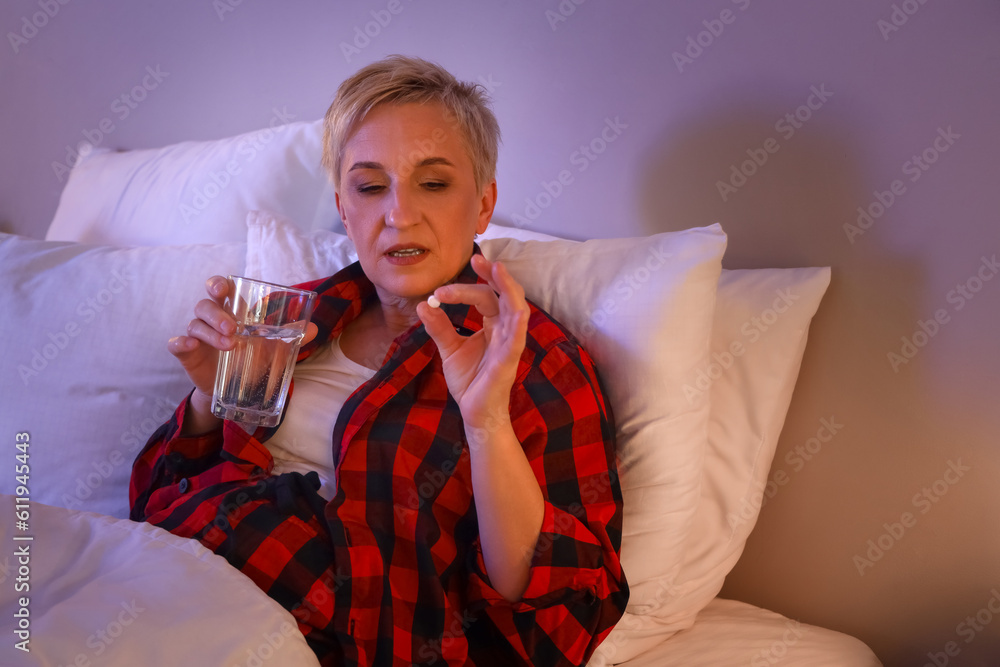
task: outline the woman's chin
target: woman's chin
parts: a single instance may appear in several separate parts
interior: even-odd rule
[[[432,253],[423,253],[416,258],[426,258],[404,263],[393,261],[401,258],[385,256],[376,264],[374,275],[367,276],[386,293],[384,296],[390,296],[401,299],[414,300],[424,299],[440,286],[454,281],[464,268],[464,264],[460,266],[443,266]]]
[[[425,276],[392,276],[387,279],[375,282],[381,286],[382,296],[398,299],[412,301],[424,300],[438,287],[443,284]]]

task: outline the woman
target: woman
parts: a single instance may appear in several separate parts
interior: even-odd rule
[[[212,416],[210,405],[218,351],[231,347],[236,322],[220,308],[229,287],[220,275],[208,280],[209,298],[198,303],[187,333],[167,342],[196,387],[171,419],[154,434],[133,465],[130,516],[199,540],[231,562],[292,613],[323,665],[582,665],[623,614],[629,591],[618,559],[621,537],[621,497],[614,457],[612,417],[590,358],[561,326],[532,304],[502,264],[486,261],[473,240],[490,222],[497,196],[495,170],[499,130],[482,92],[427,61],[395,56],[364,68],[342,84],[324,120],[324,162],[335,185],[338,209],[360,261],[329,278],[301,285],[321,294],[299,357],[286,410],[279,425],[250,433]],[[310,466],[302,444],[323,450]]]

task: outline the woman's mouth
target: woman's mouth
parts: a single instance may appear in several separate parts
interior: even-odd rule
[[[423,261],[426,257],[428,253],[427,249],[419,247],[413,247],[397,246],[385,252],[385,258],[391,265],[402,266],[416,264]]]

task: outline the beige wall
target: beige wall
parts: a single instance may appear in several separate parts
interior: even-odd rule
[[[949,665],[986,665],[1000,655],[1000,617],[986,626],[961,625],[968,616],[993,619],[987,603],[1000,587],[999,479],[1000,277],[984,283],[971,301],[948,296],[960,283],[975,289],[981,258],[1000,254],[1000,5],[991,0],[909,0],[645,2],[554,0],[402,2],[400,11],[356,54],[343,49],[389,3],[244,0],[220,15],[209,1],[66,3],[34,33],[24,25],[41,10],[37,0],[17,0],[0,5],[2,31],[32,35],[0,46],[0,229],[43,237],[63,185],[52,165],[107,118],[115,127],[99,143],[128,149],[233,134],[265,126],[277,106],[304,120],[321,116],[337,83],[360,65],[392,52],[419,53],[493,89],[505,138],[499,172],[498,218],[510,222],[566,168],[574,182],[529,224],[536,229],[574,238],[637,235],[721,222],[730,235],[726,267],[831,265],[834,281],[812,328],[802,372],[772,472],[785,472],[723,593],[811,622],[852,633],[869,643],[887,664],[920,665],[955,641]],[[940,310],[947,319],[909,362],[894,370],[886,357]],[[899,179],[892,206],[852,243],[843,227]],[[765,145],[774,150],[756,173],[723,200],[716,183]],[[170,75],[124,116],[117,100],[141,81],[147,66],[159,66]],[[602,153],[581,163],[579,147],[598,136],[607,118],[628,125]],[[939,128],[959,135],[926,171],[913,171],[912,156],[934,146]],[[807,461],[796,457],[826,418],[844,426]],[[826,91],[793,134],[779,120],[809,101],[814,89]],[[860,573],[854,556],[866,557],[869,539],[890,548]],[[884,532],[907,511],[913,516],[898,539]],[[943,493],[932,505],[916,497],[925,488]],[[683,62],[689,38],[704,45]],[[958,462],[969,468],[959,479],[948,467]],[[549,23],[561,5],[568,17]],[[882,33],[895,17],[900,29]]]

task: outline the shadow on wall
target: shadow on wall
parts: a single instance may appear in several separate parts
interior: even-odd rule
[[[879,226],[907,224],[889,212],[849,236],[843,226],[856,223],[859,206],[869,207],[880,184],[865,182],[859,156],[866,154],[847,130],[816,121],[805,131],[778,132],[774,122],[785,110],[733,104],[724,113],[708,114],[668,127],[646,155],[638,197],[646,234],[721,223],[729,237],[725,268],[832,266],[832,284],[810,329],[805,358],[770,475],[781,469],[786,483],[774,488],[741,560],[728,579],[722,595],[751,602],[807,622],[846,632],[864,640],[889,664],[911,664],[955,639],[956,622],[978,609],[990,594],[982,588],[982,572],[929,578],[928,573],[970,571],[970,554],[942,548],[944,543],[973,544],[984,527],[968,512],[977,484],[987,485],[984,468],[978,472],[971,457],[961,459],[972,468],[957,485],[949,502],[914,504],[912,498],[944,474],[949,462],[965,455],[955,439],[955,415],[944,414],[932,403],[933,374],[918,348],[912,359],[892,365],[888,353],[902,354],[902,336],[913,338],[919,321],[933,319],[934,309],[924,312],[929,268],[920,260],[894,254],[882,241]],[[815,434],[818,421],[825,416],[843,424],[843,432],[806,462],[793,450]],[[868,553],[870,539],[876,541],[907,511],[915,522],[885,550]],[[967,648],[965,658],[991,654],[991,639]],[[988,433],[969,434],[987,443]]]

